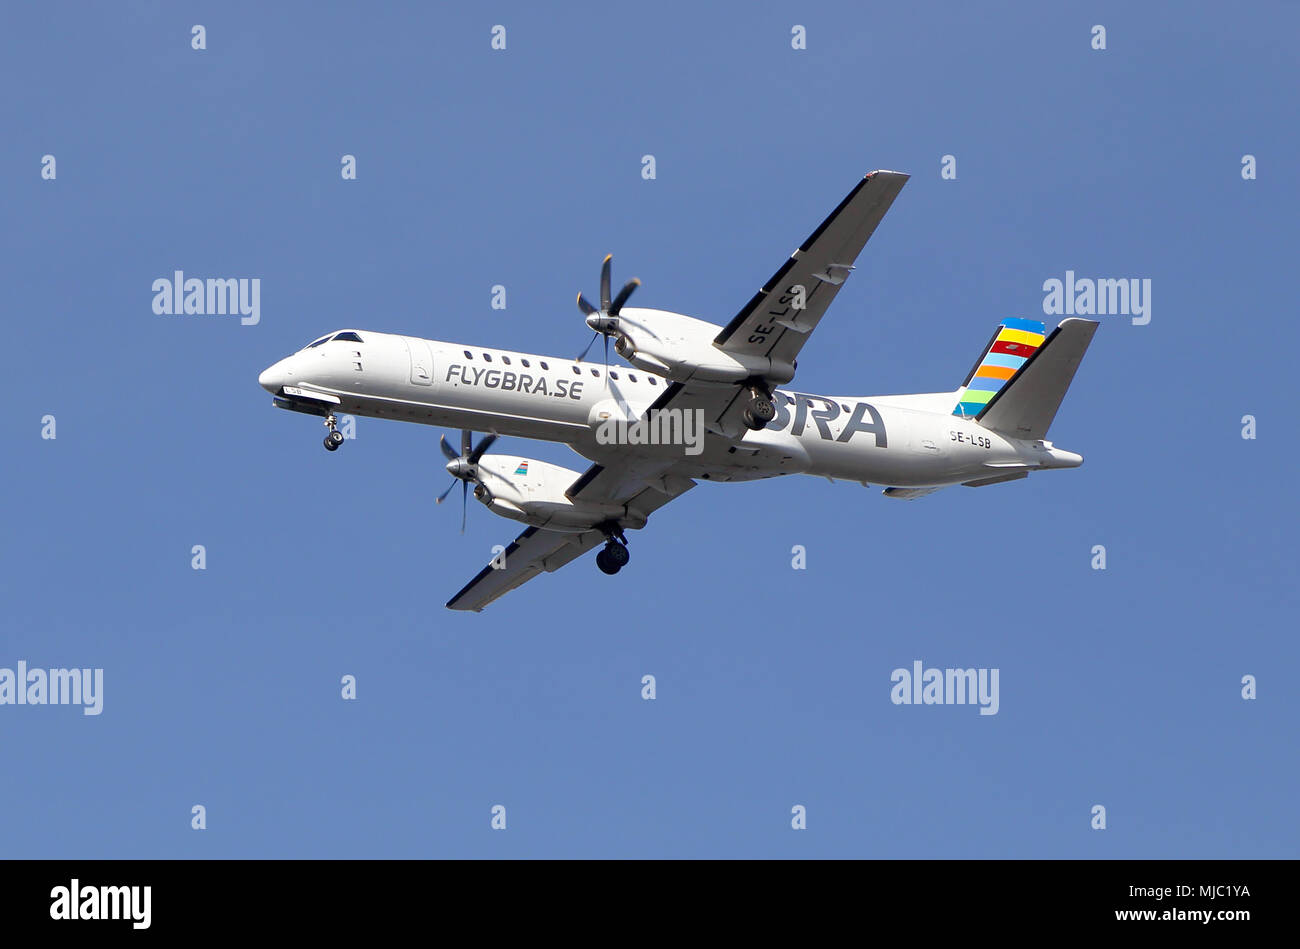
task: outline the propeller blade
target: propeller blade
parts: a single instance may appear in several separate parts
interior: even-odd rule
[[[439,444],[443,454],[450,461],[455,461],[459,457],[446,441],[445,435],[439,437],[441,438]]]
[[[467,502],[468,480],[462,480],[462,498],[463,502],[462,513],[462,521],[461,534],[463,535],[465,531],[467,512]]]
[[[443,503],[454,487],[454,486],[458,479],[454,478],[448,486],[446,490],[436,499],[436,503],[439,504]]]
[[[608,254],[605,258],[602,264],[600,286],[600,290],[601,312],[607,312],[610,307],[610,282],[612,254]]]
[[[480,459],[490,446],[494,443],[498,436],[494,433],[486,436],[470,454],[467,459],[472,465],[478,463]]]
[[[576,362],[582,362],[591,348],[595,341],[601,334],[597,332],[593,336],[587,346],[577,358]]]
[[[587,300],[580,291],[577,300],[580,310],[587,316],[597,315],[600,311]]]
[[[610,387],[609,366],[608,354],[609,348],[609,334],[604,334],[604,375],[606,383],[607,392]]]
[[[615,318],[632,293],[640,284],[639,279],[633,279],[626,284],[621,290],[608,309],[608,315]]]
[[[470,453],[472,445],[472,430],[462,430],[461,446],[460,457],[464,457]]]

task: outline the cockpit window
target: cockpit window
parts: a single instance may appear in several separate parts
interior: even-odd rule
[[[329,341],[346,341],[358,343],[364,342],[357,333],[350,331],[346,331],[324,336],[316,340],[309,344],[303,349],[317,347]]]

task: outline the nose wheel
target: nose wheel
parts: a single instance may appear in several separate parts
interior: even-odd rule
[[[336,417],[331,413],[326,417],[324,425],[330,430],[324,440],[324,446],[327,450],[332,452],[337,450],[344,443],[344,437],[342,433],[338,431]]]
[[[605,547],[596,555],[596,562],[599,569],[608,576],[616,574],[630,561],[630,554],[627,548],[626,539],[619,527],[612,525],[605,530],[606,542]]]

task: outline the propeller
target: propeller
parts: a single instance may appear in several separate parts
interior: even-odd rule
[[[466,526],[468,485],[471,480],[478,486],[482,486],[478,475],[478,463],[483,455],[498,437],[495,433],[487,434],[476,447],[472,445],[473,432],[464,429],[461,434],[461,449],[459,455],[448,443],[445,436],[441,436],[439,444],[442,452],[448,460],[446,470],[453,476],[453,481],[448,487],[436,500],[437,505],[443,503],[459,479],[462,485],[462,524],[461,531],[463,535]]]
[[[610,335],[618,335],[618,315],[632,293],[640,284],[639,279],[634,279],[625,284],[616,296],[611,301],[611,267],[612,255],[607,255],[602,262],[600,282],[600,308],[595,307],[580,291],[577,300],[578,306],[586,318],[586,323],[596,333],[576,361],[581,362],[587,355],[598,336],[604,336],[604,361],[608,380],[608,353]]]

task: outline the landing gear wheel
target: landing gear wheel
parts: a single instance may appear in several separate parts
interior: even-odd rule
[[[337,430],[336,426],[337,422],[336,418],[332,413],[326,416],[324,424],[329,430],[324,442],[324,447],[330,451],[336,451],[342,444],[344,440],[343,434]]]
[[[756,387],[751,389],[751,398],[743,414],[743,420],[746,426],[753,430],[761,430],[776,417],[776,407],[771,397],[763,390]]]
[[[612,545],[606,547],[599,551],[596,557],[596,562],[599,569],[604,573],[608,575],[613,575],[618,573],[622,565],[614,561],[610,554],[611,546],[616,547],[618,545]]]
[[[596,559],[597,565],[602,572],[609,575],[616,574],[622,567],[626,566],[630,559],[626,538],[621,528],[616,521],[611,520],[595,526],[605,536],[605,546],[598,553]]]
[[[630,554],[626,546],[620,543],[612,542],[607,544],[603,552],[605,554],[608,561],[616,565],[616,569],[627,565],[630,559]]]

